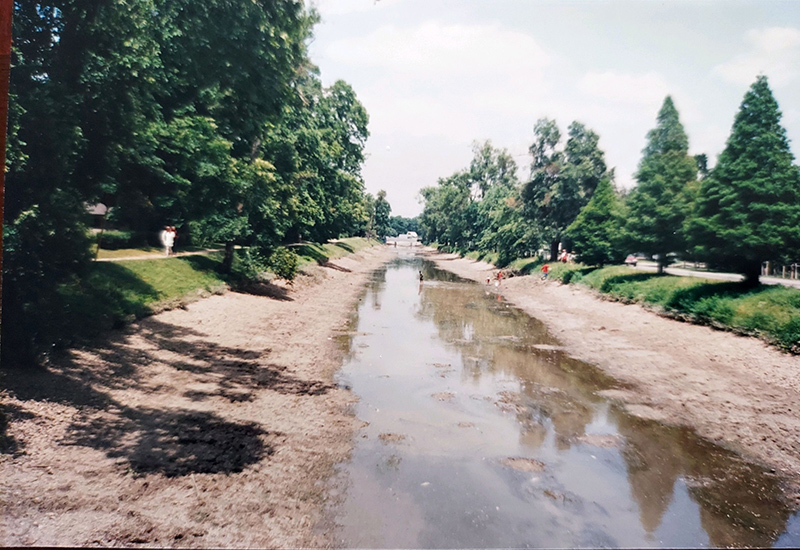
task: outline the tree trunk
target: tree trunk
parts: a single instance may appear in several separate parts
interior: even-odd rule
[[[759,279],[761,271],[761,261],[748,261],[743,267],[742,273],[744,276],[743,284],[748,288],[753,288],[759,286]]]
[[[559,257],[558,256],[560,252],[558,246],[560,242],[560,239],[556,239],[550,242],[550,262],[554,262],[558,261]]]
[[[225,247],[225,252],[223,260],[220,269],[221,273],[230,273],[232,268],[232,264],[234,255],[234,242],[226,242]]]
[[[664,271],[666,264],[666,255],[660,254],[659,257],[657,264],[657,274],[661,275],[665,272]]]

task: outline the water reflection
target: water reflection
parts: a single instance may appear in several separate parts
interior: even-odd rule
[[[343,545],[379,547],[708,546],[769,546],[781,537],[782,544],[800,543],[785,527],[792,511],[782,497],[779,479],[684,430],[634,418],[598,395],[598,391],[616,387],[616,382],[594,368],[567,356],[542,324],[503,302],[480,285],[466,282],[419,259],[405,257],[376,272],[349,333],[351,351],[342,376],[360,397],[356,415],[369,423],[358,438],[351,462],[343,466],[351,484],[344,503],[336,512]],[[423,271],[424,282],[420,287],[417,270]]]

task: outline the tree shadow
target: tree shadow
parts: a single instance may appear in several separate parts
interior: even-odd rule
[[[640,282],[655,278],[669,276],[665,274],[648,273],[636,273],[617,275],[609,277],[602,282],[599,290],[604,293],[610,292],[615,286],[626,283],[635,282]]]
[[[9,420],[22,420],[34,418],[35,415],[14,404],[6,403],[0,405],[0,454],[8,454],[15,455],[20,453],[25,445],[19,442],[12,436],[8,434],[8,430]]]
[[[342,242],[335,242],[334,245],[343,249],[350,253],[354,253],[355,251],[354,247],[352,245]]]
[[[231,422],[205,411],[142,409],[122,408],[118,414],[103,413],[79,419],[71,424],[63,444],[88,447],[104,451],[108,457],[125,459],[132,471],[139,474],[159,473],[169,477],[178,477],[196,473],[239,473],[246,467],[274,453],[274,446],[270,441],[284,434],[277,432],[267,432],[254,423]]]
[[[299,255],[312,258],[316,262],[321,265],[330,260],[330,258],[326,255],[316,246],[312,244],[303,243],[292,245],[292,247]]]
[[[244,281],[234,286],[234,290],[240,293],[266,297],[281,301],[293,301],[293,298],[290,297],[286,288],[280,287],[269,282],[249,281]]]
[[[763,291],[765,285],[760,285],[754,288],[745,286],[742,282],[739,281],[735,282],[714,282],[704,283],[681,289],[675,291],[669,300],[666,305],[667,308],[683,312],[693,312],[699,302],[713,298],[732,297],[739,297]]]
[[[349,273],[351,272],[351,270],[337,265],[329,261],[325,261],[325,262],[320,264],[321,266],[325,268],[329,268],[337,271]]]
[[[178,258],[179,260],[189,264],[194,270],[199,271],[216,274],[220,266],[220,261],[210,256],[204,255],[193,255],[189,256],[183,256]]]

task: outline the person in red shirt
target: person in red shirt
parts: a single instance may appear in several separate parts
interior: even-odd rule
[[[543,272],[542,279],[543,280],[547,279],[549,271],[549,266],[550,265],[546,264],[541,268],[542,274]]]

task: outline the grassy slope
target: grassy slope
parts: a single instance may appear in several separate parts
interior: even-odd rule
[[[89,336],[158,311],[175,307],[203,296],[221,292],[226,289],[231,279],[217,271],[222,259],[222,253],[214,253],[206,256],[202,255],[167,258],[159,255],[153,259],[94,263],[88,275],[83,280],[62,288],[62,294],[68,314],[68,325],[61,329],[67,341],[71,341],[80,336]],[[300,255],[300,266],[344,256],[376,244],[363,238],[350,238],[322,245],[305,244],[293,249]],[[242,275],[234,272],[233,278]]]
[[[612,299],[628,302],[648,304],[663,312],[697,323],[704,324],[762,337],[784,349],[800,354],[800,290],[783,286],[763,285],[753,289],[746,289],[740,283],[726,282],[700,278],[675,276],[636,271],[626,266],[612,266],[595,269],[576,264],[564,264],[554,263],[551,276],[564,282],[579,283],[604,293]]]

